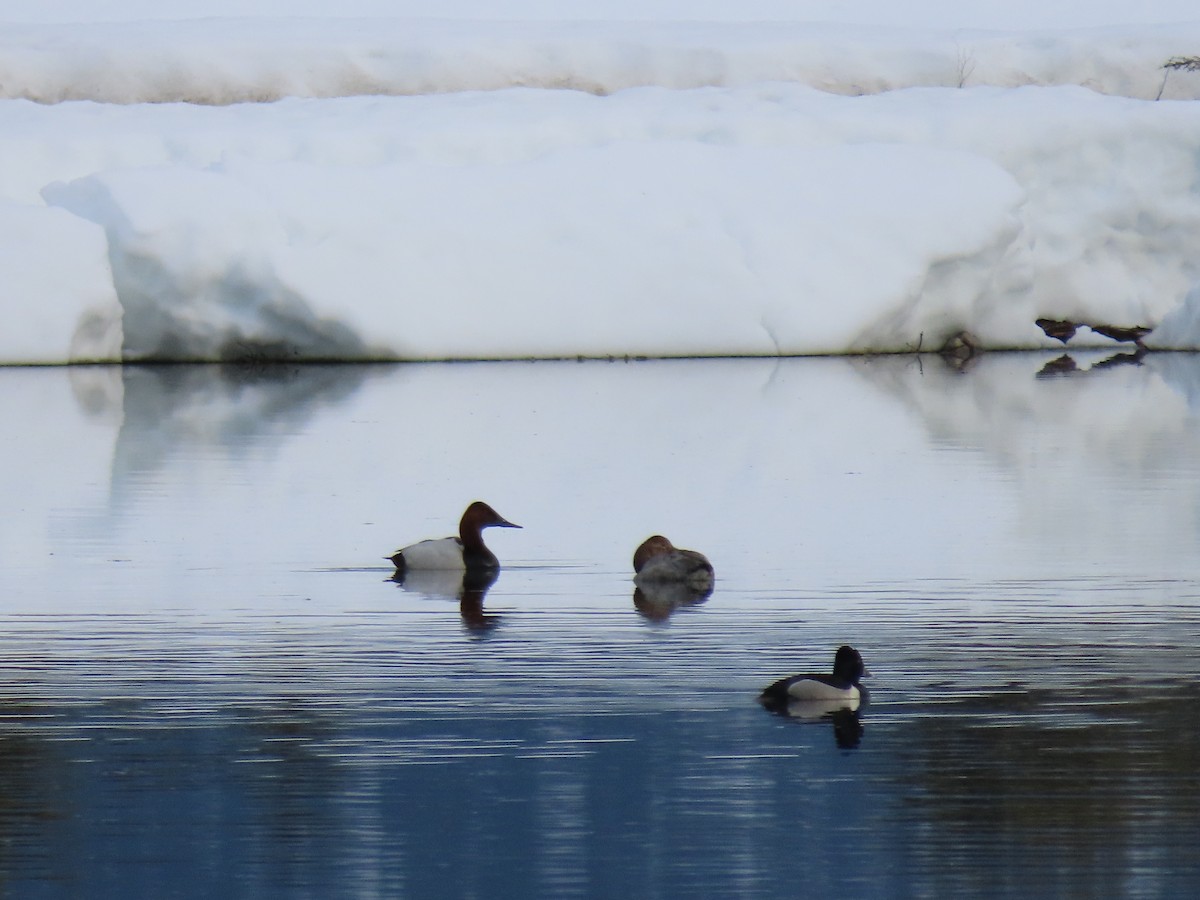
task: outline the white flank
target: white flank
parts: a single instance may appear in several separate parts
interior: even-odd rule
[[[804,679],[791,684],[788,689],[788,694],[792,699],[810,701],[824,701],[857,700],[860,695],[859,689],[854,685],[847,688],[839,688],[811,679]]]
[[[402,549],[406,569],[459,570],[465,570],[462,547],[458,539],[452,537],[448,538],[426,540]]]
[[[809,721],[818,721],[834,713],[845,710],[852,712],[858,710],[861,701],[858,697],[835,700],[794,700],[788,703],[786,711],[789,717]]]

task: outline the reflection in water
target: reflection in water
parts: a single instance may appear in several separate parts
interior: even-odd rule
[[[964,620],[907,588],[898,608],[864,630],[878,681],[868,742],[859,709],[787,708],[788,722],[764,714],[753,700],[767,643],[786,651],[800,612],[815,634],[839,627],[845,611],[708,605],[683,628],[630,629],[627,606],[596,613],[528,614],[487,642],[487,654],[441,616],[328,616],[301,632],[285,619],[271,628],[252,616],[236,634],[124,617],[81,623],[5,618],[0,653],[9,664],[0,692],[6,699],[0,723],[0,869],[13,896],[37,895],[53,884],[64,895],[118,897],[135,881],[156,884],[156,893],[231,896],[368,894],[558,896],[785,896],[804,877],[808,896],[844,896],[851,871],[855,895],[873,896],[1192,895],[1200,880],[1200,780],[1195,772],[1200,683],[1168,674],[1144,675],[1146,647],[1200,634],[1196,610],[1169,606],[1097,632],[1086,612],[1025,623],[1000,616]],[[1006,665],[1031,673],[1042,654],[1063,664],[1049,687],[1003,682]],[[347,591],[362,573],[343,573]],[[927,661],[919,674],[906,655]]]
[[[633,605],[645,619],[655,622],[666,622],[677,609],[703,604],[712,595],[713,587],[711,581],[706,588],[698,589],[686,583],[659,582],[643,584],[634,588]]]
[[[87,418],[105,420],[119,425],[123,414],[123,397],[122,368],[115,366],[70,366],[67,371],[72,395],[80,412]]]
[[[1066,353],[1047,362],[1038,372],[1036,378],[1047,378],[1073,374],[1079,371],[1078,365],[1073,357]]]
[[[340,365],[297,365],[281,364],[143,365],[122,367],[122,426],[114,461],[114,485],[133,473],[143,478],[191,446],[218,447],[224,452],[236,454],[262,448],[264,442],[275,444],[303,430],[305,423],[328,405],[336,405],[359,388],[372,371],[371,367]]]
[[[835,710],[828,714],[832,722],[835,741],[838,747],[842,749],[853,749],[858,747],[862,740],[864,729],[860,718],[861,708],[856,710],[847,709]]]
[[[1098,371],[1114,367],[1130,365],[1141,366],[1148,352],[1143,347],[1133,352],[1115,354],[1102,360],[1095,362],[1091,368]]]
[[[484,613],[484,600],[490,587],[497,581],[501,570],[497,568],[475,569],[461,571],[445,570],[411,570],[404,573],[398,571],[389,579],[405,590],[432,597],[439,597],[458,600],[462,623],[471,631],[485,633],[499,625],[502,618],[499,614]]]
[[[830,723],[836,744],[840,749],[855,749],[861,744],[864,731],[861,715],[869,701],[865,691],[863,698],[851,700],[782,700],[760,696],[759,701],[765,709],[773,714],[804,723]]]
[[[1137,351],[1116,353],[1098,360],[1083,368],[1071,354],[1064,354],[1049,361],[1038,371],[1036,378],[1049,378],[1070,375],[1074,376],[1100,372],[1122,366],[1142,366],[1148,351],[1141,347]]]
[[[953,372],[931,359],[678,361],[640,364],[546,364],[413,366],[132,367],[120,374],[120,389],[83,391],[73,412],[91,431],[23,388],[0,395],[8,421],[29,421],[34,409],[46,411],[47,426],[10,434],[13,458],[48,461],[18,486],[20,518],[0,524],[0,544],[39,561],[57,545],[84,544],[108,560],[172,559],[188,571],[219,565],[254,570],[279,553],[259,544],[273,536],[309,567],[367,565],[403,526],[417,529],[432,510],[458,509],[473,496],[489,496],[530,530],[519,542],[497,534],[499,556],[517,563],[623,563],[626,543],[652,520],[669,534],[685,529],[696,546],[720,548],[734,579],[791,568],[817,583],[836,583],[863,557],[862,544],[893,569],[876,575],[948,574],[947,566],[970,566],[970,549],[1003,528],[1027,535],[1032,554],[1008,541],[995,569],[1037,575],[1058,573],[1029,559],[1074,534],[1071,553],[1109,559],[1116,567],[1149,565],[1130,550],[1139,535],[1157,557],[1152,571],[1170,571],[1200,536],[1194,511],[1200,486],[1167,486],[1163,477],[1199,454],[1200,358],[1155,352],[1092,377],[1036,380],[1046,354],[979,354],[968,372]],[[976,497],[968,493],[982,466],[1003,474]],[[666,424],[658,398],[671,395],[680,413]],[[226,523],[244,518],[258,540],[246,540]],[[1154,502],[1128,502],[1141,477]],[[697,485],[719,485],[721,516],[712,515],[712,492]],[[1078,351],[1076,368],[1106,355]],[[622,445],[616,434],[641,434],[639,444]],[[625,507],[613,505],[613,484],[621,484]],[[597,398],[583,415],[579,397]],[[104,397],[119,405],[104,417]]]
[[[13,871],[27,872],[32,882],[50,882],[55,876],[55,848],[31,838],[44,830],[45,823],[59,821],[69,815],[73,800],[69,786],[60,781],[61,759],[54,742],[33,729],[21,727],[23,723],[35,720],[42,712],[38,705],[19,701],[0,701],[0,722],[12,724],[0,724],[0,808],[0,884],[10,881],[4,874]]]
[[[1200,694],[1195,683],[1157,688],[1140,704],[1120,688],[1107,698],[1089,697],[1083,710],[1066,698],[1050,695],[1014,706],[1010,695],[981,696],[944,708],[939,716],[912,717],[906,725],[911,739],[898,748],[897,768],[908,785],[900,790],[907,809],[927,823],[933,841],[915,850],[930,873],[932,894],[1014,893],[1020,876],[1006,868],[979,867],[974,861],[985,849],[997,860],[1017,859],[1042,873],[1041,895],[1120,896],[1174,896],[1194,893],[1200,873],[1200,859],[1182,847],[1200,835],[1200,812],[1195,805],[1198,778],[1183,759],[1197,751]]]
[[[1194,357],[1153,353],[1106,368],[1073,351],[1074,366],[1094,376],[1036,379],[1046,355],[978,354],[962,372],[925,359],[306,368],[265,378],[215,367],[91,371],[76,395],[65,372],[2,372],[9,472],[0,642],[0,882],[11,896],[229,896],[781,897],[807,896],[1194,896],[1200,894],[1200,670],[1200,516],[1200,362]],[[505,547],[504,628],[483,608],[490,584],[404,585],[405,602],[371,565],[398,525],[480,496],[495,496],[528,530]],[[788,721],[762,712],[757,690],[797,656],[848,639],[864,649],[873,670],[871,710],[786,710]],[[648,524],[721,551],[722,590],[710,596],[630,596],[627,546]],[[641,624],[687,607],[666,629]]]

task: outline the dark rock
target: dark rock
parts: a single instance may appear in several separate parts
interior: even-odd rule
[[[1076,323],[1066,320],[1056,320],[1045,318],[1039,318],[1034,321],[1044,332],[1048,336],[1058,340],[1065,344],[1075,335],[1078,327]]]

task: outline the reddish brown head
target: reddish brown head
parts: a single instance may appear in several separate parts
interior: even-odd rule
[[[506,520],[487,504],[476,500],[468,506],[460,521],[459,536],[465,565],[468,570],[500,567],[495,555],[485,546],[482,536],[482,529],[489,527],[519,528],[522,527]]]
[[[633,565],[635,572],[640,572],[648,560],[656,556],[672,552],[675,548],[670,540],[660,535],[653,535],[644,541],[636,550],[633,559]]]
[[[504,519],[489,505],[480,501],[475,501],[468,506],[460,521],[459,536],[465,546],[469,546],[482,540],[480,534],[483,529],[489,527],[499,527],[518,528],[522,527]]]

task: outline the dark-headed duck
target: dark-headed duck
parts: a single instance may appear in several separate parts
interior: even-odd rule
[[[778,680],[762,691],[759,700],[770,705],[786,704],[790,701],[843,701],[855,707],[867,692],[859,685],[860,679],[870,674],[865,668],[861,653],[852,647],[843,645],[836,652],[832,674],[805,673]]]
[[[399,575],[411,570],[475,570],[500,568],[498,558],[483,544],[482,529],[489,527],[521,528],[506,520],[487,504],[476,500],[468,506],[460,521],[458,537],[426,540],[400,549],[388,558],[393,562]]]

